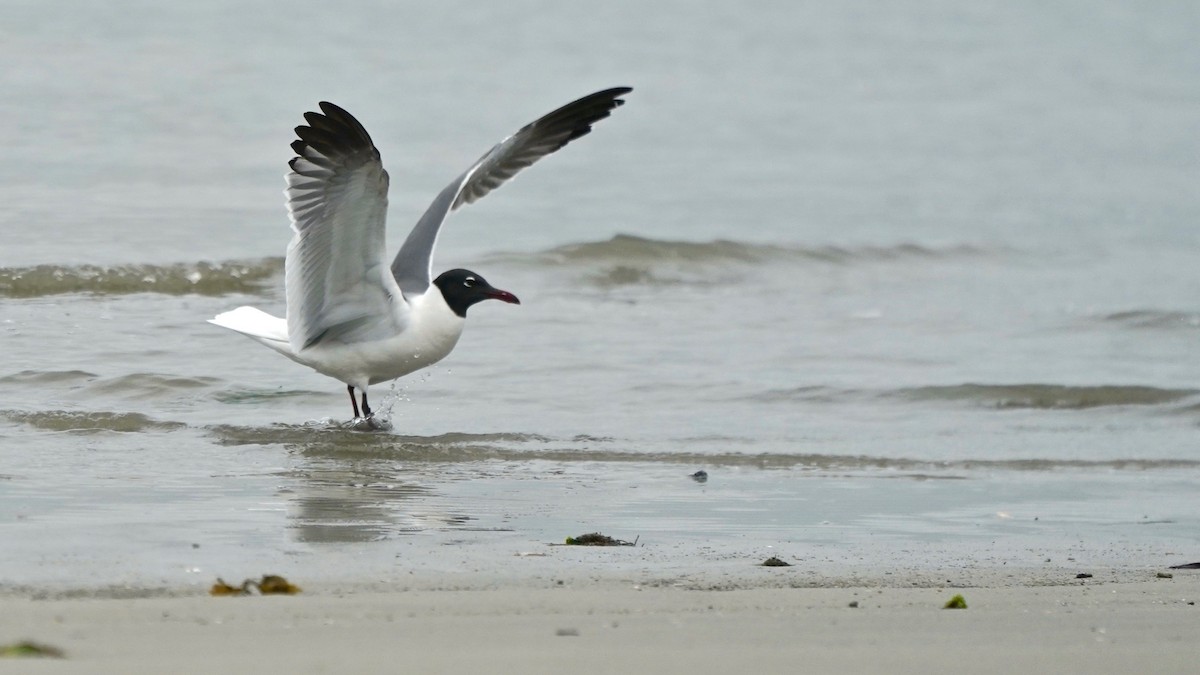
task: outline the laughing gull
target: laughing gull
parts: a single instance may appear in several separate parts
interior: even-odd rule
[[[304,114],[307,125],[297,127],[285,194],[294,235],[288,247],[285,261],[286,320],[247,305],[218,315],[209,322],[237,331],[312,369],[346,384],[356,419],[373,416],[367,401],[367,386],[404,376],[441,360],[453,349],[463,330],[468,308],[489,298],[519,305],[517,296],[491,286],[480,274],[457,268],[433,277],[431,259],[441,225],[450,211],[481,198],[526,167],[591,131],[592,125],[610,115],[632,88],[619,86],[582,97],[534,121],[498,143],[439,193],[409,234],[389,268],[385,258],[385,223],[389,177],[368,132],[353,116],[335,104],[320,102],[320,111]],[[361,413],[354,391],[361,393]]]

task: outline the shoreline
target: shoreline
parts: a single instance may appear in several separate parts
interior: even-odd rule
[[[1077,587],[1085,586],[1200,582],[1200,568],[1178,569],[1167,565],[1054,563],[1022,566],[989,564],[936,566],[932,561],[911,560],[887,568],[877,564],[812,564],[795,560],[782,566],[766,566],[743,555],[731,561],[698,560],[695,554],[669,565],[661,557],[620,559],[618,554],[631,548],[574,546],[575,559],[557,559],[544,552],[522,552],[488,563],[474,556],[459,560],[461,569],[414,567],[387,577],[322,577],[319,570],[289,569],[256,571],[245,567],[246,575],[232,569],[221,575],[198,574],[188,583],[121,582],[88,584],[78,582],[0,583],[0,600],[125,600],[204,597],[219,579],[236,586],[267,574],[277,574],[302,588],[300,595],[340,595],[423,592],[478,592],[502,589],[538,589],[567,586],[578,589],[628,588],[637,589],[669,588],[687,591],[748,591],[794,589],[848,589],[933,590]],[[1172,564],[1187,564],[1178,555]]]

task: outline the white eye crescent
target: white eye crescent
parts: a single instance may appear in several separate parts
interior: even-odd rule
[[[476,285],[477,281],[475,277],[467,277],[464,281],[464,286],[468,287],[472,287]]]

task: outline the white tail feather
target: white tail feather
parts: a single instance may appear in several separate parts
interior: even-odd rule
[[[286,320],[269,314],[254,307],[242,306],[230,311],[218,314],[208,322],[243,334],[287,355],[291,355]]]

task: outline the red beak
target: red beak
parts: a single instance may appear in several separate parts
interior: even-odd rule
[[[498,300],[512,304],[520,304],[519,299],[512,293],[502,290],[493,288],[485,293],[489,298]]]

